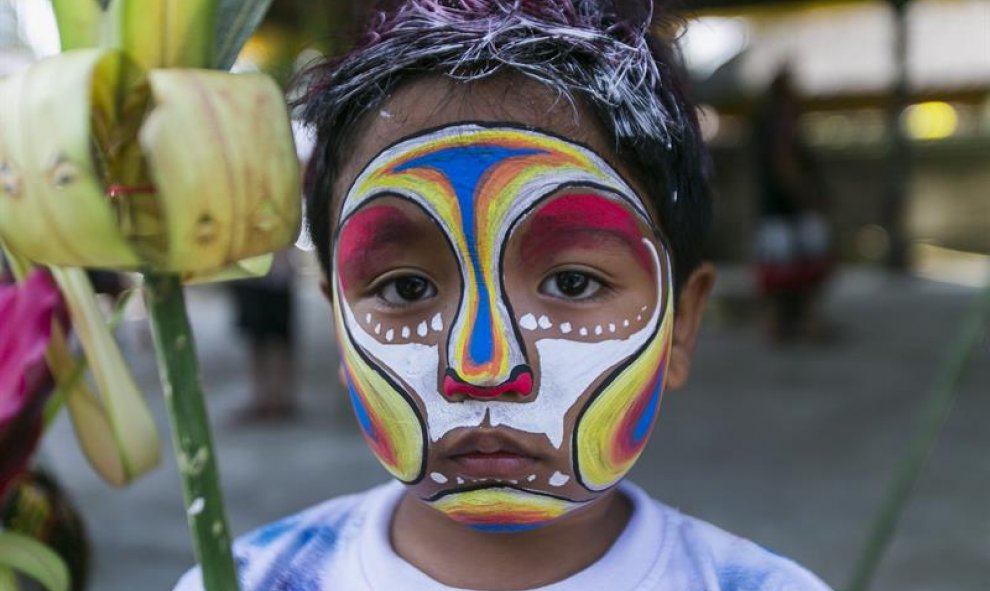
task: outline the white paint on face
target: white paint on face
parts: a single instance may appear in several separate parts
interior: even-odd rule
[[[564,474],[558,471],[556,471],[548,480],[549,485],[555,487],[560,487],[566,484],[570,480],[570,476]]]
[[[613,323],[609,323],[608,328],[610,333],[615,333],[616,331],[616,325]]]
[[[430,478],[435,482],[439,484],[444,484],[448,482],[448,478],[444,475],[437,472],[430,473]]]
[[[540,391],[533,401],[525,404],[495,400],[486,401],[469,399],[458,403],[450,403],[438,391],[437,369],[439,365],[439,347],[415,343],[384,344],[365,332],[355,319],[348,303],[342,300],[342,311],[356,343],[379,361],[382,367],[407,386],[424,404],[429,439],[435,442],[455,429],[481,426],[486,417],[493,427],[503,426],[528,433],[545,434],[553,446],[559,449],[563,442],[566,413],[592,384],[608,370],[635,353],[650,338],[653,326],[660,320],[660,305],[655,306],[651,323],[624,339],[608,339],[596,342],[584,342],[561,338],[542,338],[535,341],[539,357]],[[659,261],[654,245],[644,238],[645,244],[653,256],[657,277],[661,277]]]
[[[533,314],[527,314],[520,318],[519,323],[520,327],[527,330],[532,331],[537,329],[538,325],[536,318]]]
[[[374,331],[376,335],[380,335],[381,333],[381,325],[380,323],[376,325]]]
[[[423,337],[427,336],[428,332],[428,328],[427,323],[424,321],[417,326],[417,334],[419,337]]]
[[[372,315],[371,313],[367,313],[365,318],[366,322],[366,324],[369,324],[370,325],[372,321]]]
[[[428,439],[435,442],[455,429],[478,427],[487,419],[492,426],[503,426],[525,432],[545,435],[558,450],[563,444],[565,414],[596,380],[640,349],[654,333],[661,312],[659,304],[654,306],[653,321],[625,339],[612,337],[595,342],[584,342],[563,338],[540,338],[535,343],[539,359],[532,362],[540,377],[540,390],[532,400],[524,404],[499,400],[473,400],[451,402],[438,392],[438,371],[441,353],[453,362],[454,338],[441,345],[404,342],[394,343],[394,330],[388,330],[384,343],[368,334],[355,320],[346,299],[340,298],[344,320],[356,344],[377,361],[378,367],[389,374],[424,406]],[[614,198],[622,202],[648,221],[649,215],[633,189],[603,160],[589,152],[590,169],[563,169],[534,178],[519,188],[516,198],[510,203],[492,243],[498,251],[506,244],[513,221],[521,218],[539,198],[551,194],[564,184],[605,186],[614,191]],[[376,184],[372,192],[360,192],[365,180],[408,150],[418,147],[430,138],[419,138],[402,143],[382,152],[362,173],[352,186],[343,203],[340,218],[345,219],[369,197],[391,192],[416,202],[437,220],[444,218],[429,199],[405,187]],[[548,317],[529,314],[518,320],[518,325],[527,330],[548,329],[553,325]],[[460,315],[451,320],[451,335],[467,330],[465,294],[461,295]],[[466,137],[475,132],[485,132],[482,127],[468,125],[443,129],[435,134]],[[510,338],[507,367],[514,367],[526,361],[519,343]],[[492,314],[503,318],[506,328],[516,321],[508,315],[507,302],[500,300],[493,302]],[[495,275],[491,293],[501,293],[501,276]],[[457,251],[458,264],[464,269],[469,264],[464,253]],[[443,328],[439,313],[433,320],[433,328],[439,332]],[[656,260],[656,249],[649,241],[644,240]],[[581,326],[580,335],[587,338],[589,329]],[[604,329],[598,324],[594,333],[601,337]],[[449,236],[460,229],[443,227]],[[657,261],[657,277],[660,284],[660,267]],[[379,323],[374,334],[380,334],[382,329]],[[498,252],[490,258],[499,261]]]
[[[411,332],[408,326],[402,328],[401,333],[402,338],[407,339],[411,336]]]
[[[535,474],[532,474],[528,476],[527,479],[528,482],[532,482],[536,480],[536,478],[537,478]]]
[[[442,314],[438,313],[431,319],[431,327],[433,331],[437,332],[441,332],[443,329]]]
[[[568,334],[573,331],[572,330],[572,326],[570,323],[566,322],[560,325],[560,329],[563,334]]]
[[[457,484],[464,484],[465,482],[463,478],[461,477],[457,477],[456,480]]]

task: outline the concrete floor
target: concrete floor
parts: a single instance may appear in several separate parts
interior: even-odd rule
[[[733,302],[747,301],[748,288],[743,274],[727,272],[700,343],[691,384],[683,391],[668,393],[658,429],[632,477],[663,501],[763,544],[806,565],[835,587],[843,587],[898,459],[911,436],[945,350],[976,290],[858,270],[845,270],[835,280],[827,305],[828,314],[839,325],[839,339],[831,345],[773,348],[765,344],[751,323],[734,323]],[[367,450],[342,400],[327,308],[310,277],[299,284],[303,418],[288,425],[234,428],[228,418],[247,395],[245,350],[231,324],[225,293],[214,288],[196,288],[189,295],[232,527],[236,535],[331,496],[364,489],[386,478]],[[957,403],[874,584],[874,591],[990,590],[990,400],[990,346],[985,342],[972,362]],[[63,416],[46,439],[44,457],[74,495],[88,523],[95,546],[94,591],[166,591],[193,561],[174,462],[166,439],[163,466],[125,491],[112,490],[95,476],[77,450],[70,424]],[[163,434],[167,433],[152,351],[140,323],[126,324],[121,336],[139,382],[145,386]]]

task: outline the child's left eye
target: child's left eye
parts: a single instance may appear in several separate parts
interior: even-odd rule
[[[600,292],[604,287],[602,283],[587,273],[574,270],[566,270],[555,273],[546,278],[540,286],[540,292],[550,296],[568,300],[585,300],[590,299]]]

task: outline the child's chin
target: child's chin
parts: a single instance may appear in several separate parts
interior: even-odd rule
[[[586,502],[575,502],[535,491],[529,491],[507,486],[493,486],[468,490],[456,490],[445,491],[424,500],[451,519],[476,531],[492,533],[511,533],[529,531],[549,525],[567,514],[587,504]]]

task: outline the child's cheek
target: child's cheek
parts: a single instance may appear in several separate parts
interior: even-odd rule
[[[644,449],[658,412],[663,392],[673,332],[673,306],[668,306],[657,333],[641,354],[620,373],[606,383],[581,414],[575,427],[574,445],[575,463],[580,481],[588,490],[599,491],[609,488],[625,476]]]
[[[364,436],[373,452],[387,470],[396,478],[407,483],[419,481],[424,473],[427,439],[424,424],[412,401],[384,372],[372,366],[368,358],[356,348],[354,342],[364,340],[369,343],[372,338],[355,319],[339,287],[339,279],[335,277],[334,309],[338,339],[343,355],[344,371],[349,398]]]

